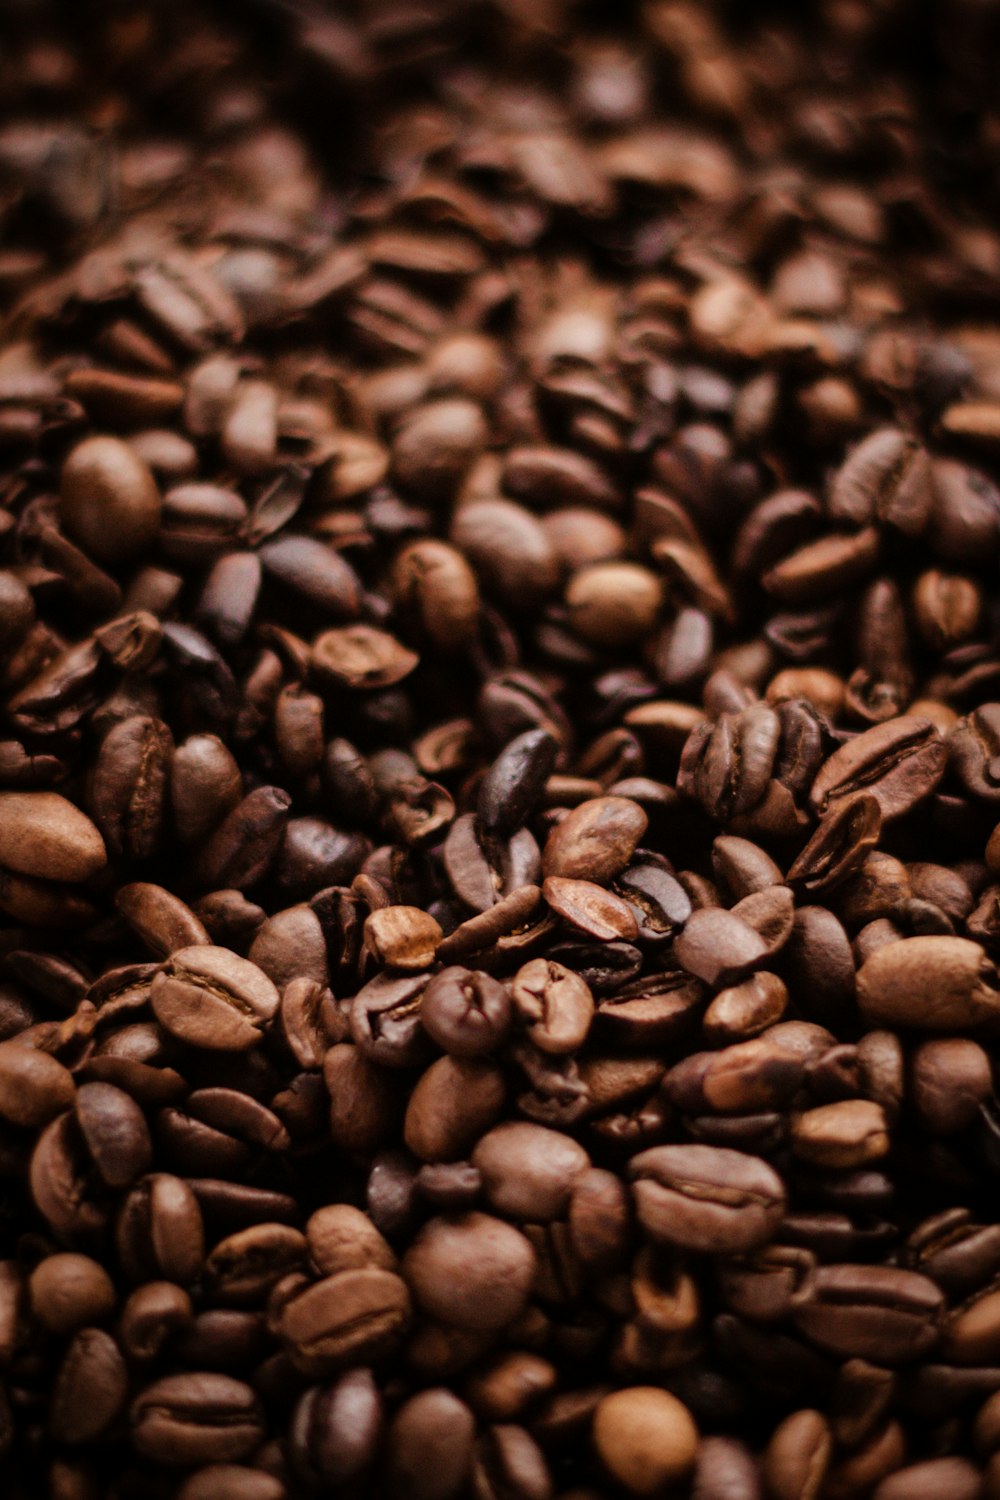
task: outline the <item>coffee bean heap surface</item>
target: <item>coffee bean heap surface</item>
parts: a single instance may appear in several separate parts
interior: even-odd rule
[[[674,0],[263,0],[61,4],[9,0],[0,22],[0,1481],[9,1500],[1000,1500],[1000,654],[1000,122],[990,64],[1000,45],[1000,6],[988,0],[826,0],[813,8]]]

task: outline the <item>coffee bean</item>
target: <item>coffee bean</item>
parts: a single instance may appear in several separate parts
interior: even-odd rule
[[[668,1484],[684,1478],[694,1464],[699,1439],[697,1428],[687,1408],[670,1393],[655,1387],[633,1387],[620,1390],[604,1397],[594,1413],[594,1442],[601,1461],[616,1481],[633,1494],[652,1495]]]
[[[915,937],[890,943],[871,954],[858,972],[858,1003],[864,1015],[872,1020],[930,1030],[963,1029],[990,1021],[997,1011],[997,975],[981,947],[967,939],[949,936]]]
[[[278,1312],[278,1331],[296,1368],[308,1375],[319,1376],[345,1366],[382,1358],[396,1346],[409,1323],[410,1298],[404,1281],[390,1271],[374,1268],[344,1270],[291,1293]]]
[[[178,1500],[285,1500],[287,1492],[280,1479],[260,1469],[233,1464],[208,1464],[186,1478],[178,1491]]]
[[[475,1422],[470,1409],[447,1388],[433,1387],[413,1395],[397,1411],[387,1432],[387,1474],[395,1492],[409,1500],[457,1500],[465,1487],[471,1466]]]
[[[536,1258],[528,1240],[513,1227],[487,1214],[472,1212],[449,1219],[433,1219],[419,1232],[403,1260],[403,1273],[421,1309],[442,1322],[475,1331],[494,1332],[514,1321],[525,1308],[535,1275]]]
[[[791,1414],[775,1429],[764,1455],[763,1468],[769,1491],[777,1500],[814,1500],[822,1491],[831,1456],[833,1444],[828,1424],[819,1411],[802,1409]]]
[[[403,1135],[407,1146],[419,1160],[426,1162],[449,1161],[459,1159],[499,1116],[505,1100],[506,1086],[500,1070],[485,1062],[445,1055],[430,1066],[414,1087],[406,1112]]]
[[[888,1266],[822,1265],[815,1274],[813,1299],[797,1308],[794,1315],[797,1326],[822,1348],[842,1358],[862,1357],[877,1363],[893,1365],[914,1360],[936,1344],[943,1303],[941,1292],[926,1276]]]
[[[45,1257],[34,1269],[29,1282],[29,1294],[32,1314],[50,1332],[62,1335],[74,1333],[78,1328],[101,1323],[110,1315],[116,1305],[116,1292],[113,1282],[101,1264],[87,1256],[69,1251]]]
[[[712,1254],[738,1254],[752,1249],[772,1238],[785,1206],[785,1190],[779,1177],[765,1161],[726,1148],[691,1145],[657,1147],[633,1157],[628,1167],[641,1225],[657,1240]]]
[[[748,976],[750,970],[761,965],[768,955],[768,944],[753,928],[734,913],[720,908],[708,908],[693,913],[674,942],[674,953],[677,960],[685,969],[711,985],[725,986],[739,983]]]
[[[68,530],[99,563],[117,564],[146,550],[156,537],[160,522],[161,501],[156,483],[146,463],[125,443],[113,437],[91,437],[78,444],[68,456],[60,478],[61,513]]]
[[[589,987],[581,977],[562,964],[543,959],[533,959],[519,969],[512,982],[511,995],[515,1011],[526,1023],[528,1037],[542,1052],[559,1055],[575,1051],[586,1039],[594,1014],[594,1000]]]
[[[431,1037],[448,1053],[466,1057],[488,1055],[505,1040],[511,1024],[511,1003],[507,990],[488,974],[453,966],[442,970],[432,978],[423,993],[420,1011],[421,1022]]]
[[[252,1387],[231,1376],[213,1372],[191,1372],[166,1376],[146,1387],[131,1404],[130,1415],[132,1445],[141,1456],[159,1464],[188,1466],[235,1461],[248,1457],[259,1443],[263,1432],[261,1408]]]
[[[26,875],[54,881],[84,881],[103,869],[107,858],[103,840],[92,822],[72,803],[54,792],[0,792],[0,864]]]
[[[75,1093],[73,1079],[68,1069],[57,1058],[11,1039],[0,1044],[0,1116],[15,1126],[38,1128],[73,1105]]]
[[[124,1408],[128,1392],[128,1374],[119,1348],[109,1334],[100,1328],[82,1328],[70,1341],[55,1378],[49,1422],[50,1436],[55,1442],[73,1445],[92,1442],[106,1433]]]
[[[546,843],[543,854],[543,868],[545,875],[606,882],[614,878],[628,863],[648,824],[647,816],[636,803],[621,797],[605,797],[585,801],[571,811],[553,830]]]
[[[211,1049],[241,1051],[260,1043],[262,1031],[279,1007],[278,990],[257,967],[224,948],[198,946],[175,951],[155,978],[149,995],[153,1010],[162,1025],[181,1040],[193,1046]]]
[[[359,1369],[350,1371],[327,1387],[312,1387],[299,1401],[293,1418],[292,1455],[295,1466],[309,1484],[342,1484],[358,1480],[372,1465],[381,1435],[382,1413],[379,1395],[371,1370]]]
[[[365,940],[375,957],[382,963],[405,970],[422,970],[431,964],[442,935],[441,927],[430,915],[415,907],[389,906],[371,913],[364,924]]]
[[[495,1212],[523,1221],[537,1223],[563,1217],[576,1179],[590,1167],[590,1160],[583,1148],[570,1138],[526,1122],[507,1122],[484,1133],[472,1153],[472,1162],[481,1174],[484,1198]]]

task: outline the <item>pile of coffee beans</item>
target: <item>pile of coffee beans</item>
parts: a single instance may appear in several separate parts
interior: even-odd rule
[[[996,1500],[1000,1497],[1000,673],[1000,115],[990,65],[1000,43],[1000,5],[975,1],[829,0],[807,7],[700,0],[246,0],[245,4],[8,0],[0,24],[0,1476],[6,1500]]]

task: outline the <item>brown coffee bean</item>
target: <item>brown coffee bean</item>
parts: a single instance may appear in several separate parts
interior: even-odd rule
[[[398,554],[393,565],[391,581],[393,596],[400,611],[416,620],[420,631],[441,650],[454,653],[475,633],[480,608],[479,591],[475,575],[463,555],[455,548],[445,543],[429,539],[410,543]]]
[[[49,1432],[55,1442],[68,1444],[88,1443],[104,1435],[122,1413],[128,1394],[128,1373],[120,1350],[110,1335],[100,1328],[83,1328],[76,1333],[67,1348],[55,1378],[49,1416]]]
[[[28,1287],[32,1315],[50,1332],[60,1335],[70,1334],[85,1326],[99,1324],[109,1317],[117,1301],[114,1284],[104,1268],[89,1256],[68,1252],[52,1254],[40,1261],[31,1274]]]
[[[86,880],[104,868],[107,858],[103,840],[92,822],[72,803],[54,792],[0,792],[0,865],[38,879],[70,882]]]
[[[571,811],[550,833],[543,852],[543,868],[545,875],[587,880],[605,883],[620,873],[628,863],[648,824],[648,817],[638,804],[626,798],[612,796],[586,800]]]
[[[210,944],[210,939],[204,926],[186,904],[163,887],[151,883],[137,882],[119,888],[114,902],[118,910],[154,956],[164,958],[180,948]]]
[[[484,1198],[493,1211],[532,1224],[564,1217],[576,1179],[590,1167],[590,1159],[581,1146],[569,1137],[527,1122],[514,1121],[495,1126],[481,1137],[471,1155],[472,1163],[481,1173]]]
[[[937,730],[926,721],[904,716],[891,718],[847,742],[823,764],[811,788],[810,800],[818,812],[823,813],[837,800],[855,796],[862,788],[877,800],[884,820],[900,816],[933,791],[944,771],[948,751]]]
[[[960,1030],[989,1021],[1000,1011],[996,971],[979,945],[961,937],[931,936],[892,942],[872,953],[858,972],[858,1004],[864,1016],[871,1021],[930,1030]]]
[[[487,591],[518,610],[535,608],[552,594],[560,581],[560,568],[557,547],[543,523],[524,507],[502,498],[472,499],[459,506],[453,516],[450,532],[451,541],[468,558]]]
[[[410,1397],[397,1410],[387,1432],[387,1478],[399,1500],[457,1500],[465,1488],[471,1467],[475,1423],[473,1415],[467,1406],[445,1387],[432,1387]]]
[[[663,585],[652,571],[633,563],[610,561],[586,566],[574,574],[567,585],[565,598],[570,623],[573,630],[589,643],[610,649],[626,647],[648,635],[655,625],[664,597]]]
[[[390,1271],[374,1268],[346,1270],[295,1291],[278,1311],[278,1332],[295,1367],[307,1375],[322,1376],[339,1368],[378,1359],[395,1348],[406,1329],[410,1314],[410,1296],[402,1279]]]
[[[318,678],[348,689],[373,691],[394,686],[413,672],[419,661],[418,655],[388,633],[370,626],[360,624],[326,631],[316,637],[311,649],[311,664]]]
[[[487,430],[480,408],[471,401],[451,398],[427,403],[413,411],[402,423],[393,440],[392,449],[393,468],[402,487],[421,498],[437,499],[452,493],[460,480],[486,442]]]
[[[586,1039],[594,1014],[594,1001],[590,988],[582,978],[560,963],[540,958],[531,960],[517,971],[511,985],[511,996],[515,1012],[526,1022],[529,1039],[543,1052],[558,1055],[575,1051]]]
[[[879,1364],[893,1365],[916,1359],[936,1344],[943,1303],[941,1291],[927,1278],[916,1273],[888,1266],[824,1265],[816,1270],[813,1298],[796,1308],[794,1316],[798,1328],[820,1347],[841,1358],[861,1357]]]
[[[820,1412],[803,1408],[791,1414],[774,1431],[764,1454],[763,1467],[769,1494],[776,1500],[814,1500],[822,1492],[833,1449],[833,1442],[828,1423]]]
[[[749,1448],[738,1439],[714,1436],[704,1437],[700,1442],[692,1481],[691,1500],[758,1500],[762,1499],[762,1487],[757,1464]]]
[[[1000,1290],[988,1289],[983,1294],[975,1296],[948,1316],[943,1330],[941,1344],[942,1357],[958,1365],[994,1365],[1000,1349]]]
[[[305,1230],[311,1259],[319,1272],[326,1276],[335,1275],[338,1271],[373,1266],[380,1269],[393,1270],[396,1265],[395,1257],[386,1241],[367,1217],[359,1210],[346,1203],[336,1203],[318,1209],[308,1220]]]
[[[127,1275],[134,1281],[164,1278],[186,1287],[195,1282],[200,1274],[204,1249],[204,1228],[201,1210],[192,1189],[183,1179],[164,1173],[155,1173],[139,1182],[124,1200],[117,1222],[116,1241],[119,1255]]]
[[[856,1099],[835,1102],[806,1111],[792,1122],[791,1141],[793,1152],[801,1159],[821,1167],[841,1169],[857,1168],[886,1155],[890,1145],[887,1120],[881,1106],[868,1100]]]
[[[279,1478],[260,1469],[231,1464],[208,1464],[186,1478],[177,1493],[178,1500],[287,1500],[287,1490]]]
[[[520,827],[535,807],[556,764],[558,745],[553,735],[543,728],[529,730],[511,740],[499,754],[488,771],[480,789],[478,804],[479,821],[488,832],[498,835],[512,834]]]
[[[163,1377],[142,1391],[134,1400],[130,1409],[132,1445],[143,1458],[170,1466],[187,1466],[240,1460],[249,1457],[263,1437],[263,1416],[257,1397],[249,1385],[229,1375],[211,1372],[187,1372]]]
[[[365,943],[380,962],[407,971],[418,971],[430,965],[443,935],[439,924],[427,913],[416,907],[400,906],[388,906],[370,914],[364,924]]]
[[[784,1212],[785,1189],[778,1175],[761,1159],[719,1147],[692,1145],[656,1147],[633,1157],[628,1167],[640,1222],[654,1239],[711,1254],[739,1254],[755,1248],[771,1238]]]
[[[632,1494],[651,1495],[685,1477],[694,1465],[699,1439],[698,1431],[688,1409],[672,1394],[656,1387],[629,1387],[604,1396],[594,1414],[593,1436],[598,1455],[612,1477]]]
[[[55,1058],[28,1045],[13,1040],[0,1043],[0,1116],[15,1126],[38,1128],[73,1105],[75,1093],[73,1079],[68,1069]]]
[[[967,1039],[950,1037],[926,1041],[914,1050],[911,1061],[913,1102],[928,1130],[935,1134],[951,1134],[972,1124],[992,1090],[992,1072],[989,1056],[980,1045]]]
[[[188,1292],[170,1282],[161,1281],[146,1283],[131,1293],[123,1306],[119,1330],[123,1351],[133,1360],[150,1360],[156,1358],[175,1335],[188,1329],[193,1319],[193,1306]]]
[[[785,1011],[789,997],[787,986],[776,974],[764,971],[756,973],[741,983],[721,990],[714,997],[704,1012],[702,1023],[707,1039],[721,1043],[742,1040],[755,1036],[780,1020]]]
[[[461,1158],[478,1138],[493,1125],[502,1110],[506,1093],[505,1079],[499,1069],[489,1064],[472,1059],[445,1055],[430,1066],[414,1087],[406,1112],[403,1135],[406,1145],[419,1160],[427,1162],[451,1161]]]
[[[423,992],[419,1018],[427,1032],[446,1052],[463,1057],[483,1056],[493,1051],[505,1040],[511,1024],[512,1012],[510,996],[502,984],[485,973],[451,965],[434,976]]]
[[[211,1049],[241,1051],[259,1044],[263,1030],[279,1008],[279,993],[271,981],[255,966],[227,949],[201,946],[176,951],[156,976],[149,996],[156,1017],[167,1030],[189,1045]]]
[[[905,1466],[883,1479],[874,1492],[873,1500],[914,1500],[930,1500],[934,1497],[948,1497],[948,1500],[976,1500],[982,1493],[982,1479],[979,1471],[968,1459],[957,1457],[943,1457]]]
[[[443,1322],[474,1331],[494,1332],[514,1321],[524,1310],[536,1273],[536,1258],[529,1241],[512,1226],[483,1213],[468,1213],[449,1219],[432,1219],[418,1234],[403,1260],[403,1273],[423,1311]]]
[[[685,970],[712,985],[726,986],[739,983],[748,976],[750,970],[761,965],[768,957],[768,946],[764,938],[736,914],[717,907],[710,907],[693,913],[674,942],[673,949],[676,960]]]
[[[70,533],[98,562],[114,564],[130,559],[148,548],[156,537],[160,525],[161,500],[155,481],[146,463],[127,444],[113,437],[88,437],[71,451],[62,470],[60,481],[61,515]]]

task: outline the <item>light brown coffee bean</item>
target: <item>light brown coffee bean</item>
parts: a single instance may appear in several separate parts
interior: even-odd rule
[[[995,1020],[1000,1014],[1000,984],[995,967],[989,962],[983,949],[966,938],[938,935],[891,942],[872,953],[858,972],[858,1003],[863,1015],[871,1022],[912,1027],[922,1030],[961,1030]]]
[[[0,792],[0,865],[38,879],[66,882],[84,881],[103,869],[107,861],[104,843],[96,827],[73,803],[55,792]]]
[[[149,996],[155,1016],[168,1031],[190,1045],[215,1050],[243,1051],[258,1044],[265,1028],[278,1010],[280,996],[274,984],[254,965],[225,948],[198,946],[175,951],[154,979]]]
[[[69,452],[60,477],[61,514],[68,531],[96,561],[114,565],[146,550],[155,539],[160,525],[161,502],[158,488],[149,467],[133,449],[115,437],[97,436],[85,439]]]
[[[604,1397],[597,1406],[593,1421],[594,1444],[601,1462],[617,1482],[632,1495],[653,1495],[684,1478],[693,1467],[699,1440],[698,1430],[689,1411],[675,1396],[657,1387],[627,1387]]]

